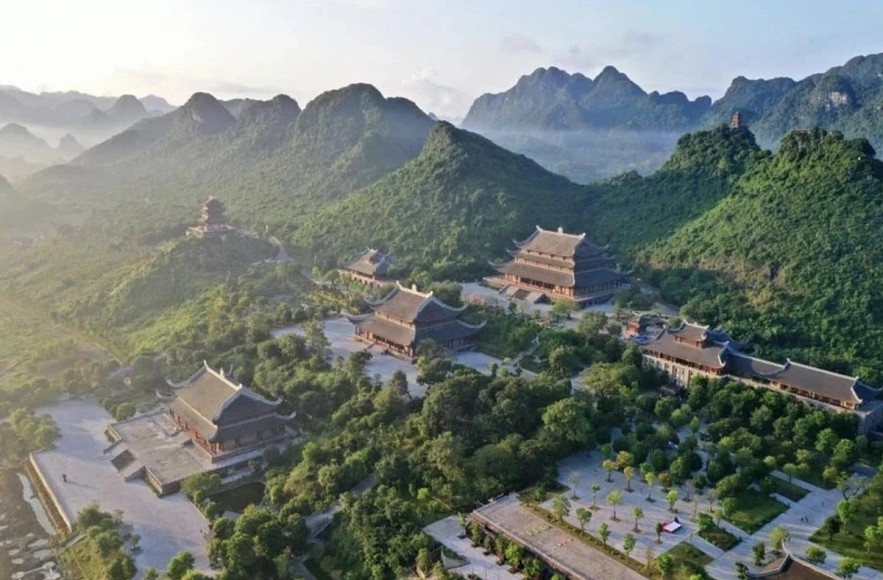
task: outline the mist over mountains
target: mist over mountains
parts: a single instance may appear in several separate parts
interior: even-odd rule
[[[741,76],[734,79],[724,96],[713,103],[707,96],[691,100],[681,92],[648,93],[615,68],[608,66],[594,79],[553,68],[542,68],[520,78],[514,86],[503,93],[482,95],[474,102],[463,122],[463,127],[482,133],[505,147],[532,157],[548,168],[580,182],[589,182],[630,170],[646,173],[658,168],[673,150],[679,136],[684,133],[729,122],[733,113],[738,112],[755,134],[761,147],[774,148],[786,133],[797,128],[821,127],[868,138],[875,147],[883,146],[883,126],[878,113],[883,102],[883,55],[857,56],[843,65],[798,81],[788,78],[750,80]]]

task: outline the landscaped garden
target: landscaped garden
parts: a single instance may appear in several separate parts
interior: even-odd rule
[[[692,574],[699,574],[705,577],[704,567],[713,561],[712,557],[686,541],[677,545],[666,553],[673,559],[675,570],[684,570]]]
[[[798,485],[775,476],[771,476],[771,480],[774,486],[774,492],[790,500],[795,502],[799,501],[809,493],[806,489]]]
[[[766,494],[752,489],[747,489],[736,495],[737,508],[725,516],[727,520],[747,533],[752,534],[779,515],[788,509],[788,506]]]

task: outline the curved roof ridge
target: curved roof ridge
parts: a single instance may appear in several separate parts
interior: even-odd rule
[[[431,291],[427,293],[421,292],[417,289],[416,284],[414,284],[409,288],[401,284],[397,279],[396,284],[399,290],[401,290],[426,298],[431,298],[435,292]]]
[[[799,362],[794,362],[788,357],[787,362],[791,365],[797,366],[831,375],[833,376],[851,379],[855,382],[859,382],[859,377],[844,374]]]
[[[434,302],[440,307],[444,309],[448,310],[452,312],[459,313],[465,311],[468,306],[465,304],[459,307],[455,307],[448,304],[442,300],[430,293],[428,299],[418,307],[417,312],[421,312],[425,307]]]
[[[464,321],[457,319],[456,322],[461,325],[474,330],[478,330],[482,328],[486,325],[486,320],[479,323],[475,324],[468,323]]]
[[[193,382],[195,380],[209,368],[207,361],[204,360],[202,366],[197,369],[192,375],[183,381],[178,382],[174,382],[167,378],[166,381],[167,384],[174,389],[182,388]]]
[[[560,226],[555,230],[549,230],[541,228],[538,224],[536,227],[538,232],[549,233],[551,234],[567,236],[580,239],[585,239],[586,233],[584,232],[580,234],[571,233],[565,232],[562,226]]]
[[[388,294],[377,300],[372,300],[366,297],[363,298],[363,301],[367,304],[372,307],[379,306],[389,301],[401,287],[400,281],[396,281],[397,287],[394,287],[387,293]]]

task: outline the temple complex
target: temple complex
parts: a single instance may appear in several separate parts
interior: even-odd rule
[[[467,306],[456,308],[445,303],[431,293],[421,293],[413,286],[409,289],[397,283],[391,292],[378,301],[366,301],[372,311],[363,315],[346,315],[355,328],[355,335],[358,339],[384,347],[394,354],[412,360],[416,357],[416,348],[421,341],[430,339],[443,347],[453,350],[471,348],[476,342],[478,333],[484,324],[472,325],[458,319]]]
[[[391,254],[384,254],[374,249],[369,249],[363,253],[353,262],[338,270],[341,274],[354,280],[373,286],[380,286],[391,282],[388,277],[388,272],[392,262]]]
[[[724,332],[693,324],[682,323],[678,328],[666,327],[643,345],[643,360],[645,365],[664,371],[673,383],[686,388],[694,377],[729,378],[757,387],[763,387],[790,393],[808,402],[837,411],[852,411],[859,417],[859,433],[875,430],[883,415],[883,401],[876,401],[879,391],[861,382],[858,377],[851,377],[787,360],[783,363],[771,362],[743,353],[740,346]]]
[[[255,459],[260,459],[266,446],[282,444],[294,435],[291,424],[295,414],[285,415],[278,413],[282,400],[268,400],[246,387],[233,381],[222,371],[216,371],[206,364],[183,383],[169,383],[174,389],[170,396],[162,397],[165,409],[132,418],[109,426],[105,432],[113,444],[106,452],[113,464],[126,480],[141,476],[160,495],[174,493],[184,479],[193,475],[240,467]]]
[[[237,233],[237,229],[227,224],[227,219],[225,215],[225,206],[221,201],[213,197],[209,197],[203,204],[199,221],[197,225],[188,229],[187,235],[202,238],[208,238],[221,237],[233,233]]]
[[[612,298],[616,291],[628,284],[627,276],[611,268],[613,258],[607,255],[607,248],[600,247],[588,241],[585,233],[578,235],[565,233],[561,227],[556,231],[545,230],[537,226],[536,231],[527,239],[521,242],[515,242],[517,249],[509,252],[514,259],[496,267],[498,275],[485,279],[489,284],[500,289],[503,293],[512,297],[537,302],[559,299],[572,300],[582,305],[604,302]]]

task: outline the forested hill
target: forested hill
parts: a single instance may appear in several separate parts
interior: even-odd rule
[[[626,253],[672,234],[678,227],[704,214],[728,194],[734,182],[740,178],[746,170],[769,155],[758,147],[752,134],[747,131],[731,129],[723,125],[711,130],[687,134],[681,137],[672,155],[659,171],[645,178],[633,172],[602,183],[588,186],[591,202],[585,212],[584,227],[599,239],[612,244],[619,251]]]
[[[775,155],[749,164],[743,176],[735,180],[729,194],[709,211],[679,228],[673,235],[637,254],[637,264],[651,271],[650,281],[661,286],[667,296],[685,304],[685,312],[700,321],[726,326],[736,337],[748,339],[767,355],[798,360],[859,375],[877,384],[883,384],[883,257],[883,247],[880,243],[880,226],[883,222],[883,164],[874,158],[874,149],[864,140],[847,140],[841,134],[816,130],[793,132],[786,137]]]
[[[144,215],[160,211],[173,220],[190,220],[197,201],[211,194],[224,199],[234,217],[254,225],[290,226],[302,220],[309,212],[374,181],[406,163],[420,152],[433,121],[409,100],[385,97],[370,85],[358,84],[321,94],[301,111],[295,101],[283,95],[268,101],[243,104],[237,119],[212,95],[197,92],[183,107],[159,118],[145,120],[113,138],[83,153],[73,165],[52,167],[28,179],[21,187],[28,194],[61,203],[104,208],[142,203]]]
[[[734,112],[739,111],[762,147],[774,149],[790,130],[816,127],[841,131],[849,137],[866,137],[877,149],[883,148],[883,125],[879,112],[883,104],[883,54],[855,57],[844,64],[799,80],[784,78],[749,80],[742,76],[735,78],[724,96],[713,104],[706,96],[691,101],[681,92],[648,93],[613,67],[606,67],[594,80],[577,73],[573,74],[554,68],[540,69],[521,77],[513,87],[503,93],[482,95],[474,102],[463,124],[465,128],[480,132],[506,148],[528,155],[550,169],[582,183],[599,180],[630,170],[648,174],[660,167],[673,149],[680,134],[729,122]]]
[[[855,57],[843,65],[807,77],[797,82],[790,79],[748,80],[741,76],[735,79],[725,95],[713,105],[704,122],[707,126],[727,121],[734,111],[739,110],[763,147],[774,147],[787,132],[794,129],[817,127],[842,131],[846,136],[867,138],[878,150],[883,146],[883,123],[879,114],[883,101],[883,84],[879,81],[883,73],[883,54]]]
[[[434,278],[473,276],[487,272],[487,260],[502,258],[512,239],[525,237],[539,224],[549,228],[560,226],[571,228],[577,225],[580,207],[584,204],[585,190],[564,178],[547,171],[529,159],[500,148],[481,136],[456,128],[444,121],[435,125],[420,155],[400,169],[321,213],[297,233],[297,241],[311,249],[329,266],[336,259],[354,254],[370,246],[393,252],[397,261],[414,267],[419,278],[421,271]]]
[[[703,97],[691,101],[682,93],[647,93],[624,74],[611,66],[603,69],[594,80],[577,73],[572,75],[555,67],[537,69],[529,75],[522,76],[515,86],[500,94],[485,94],[476,99],[463,122],[464,128],[482,130],[496,130],[521,128],[547,130],[609,129],[614,128],[635,130],[684,131],[694,127],[711,104],[711,98]]]

